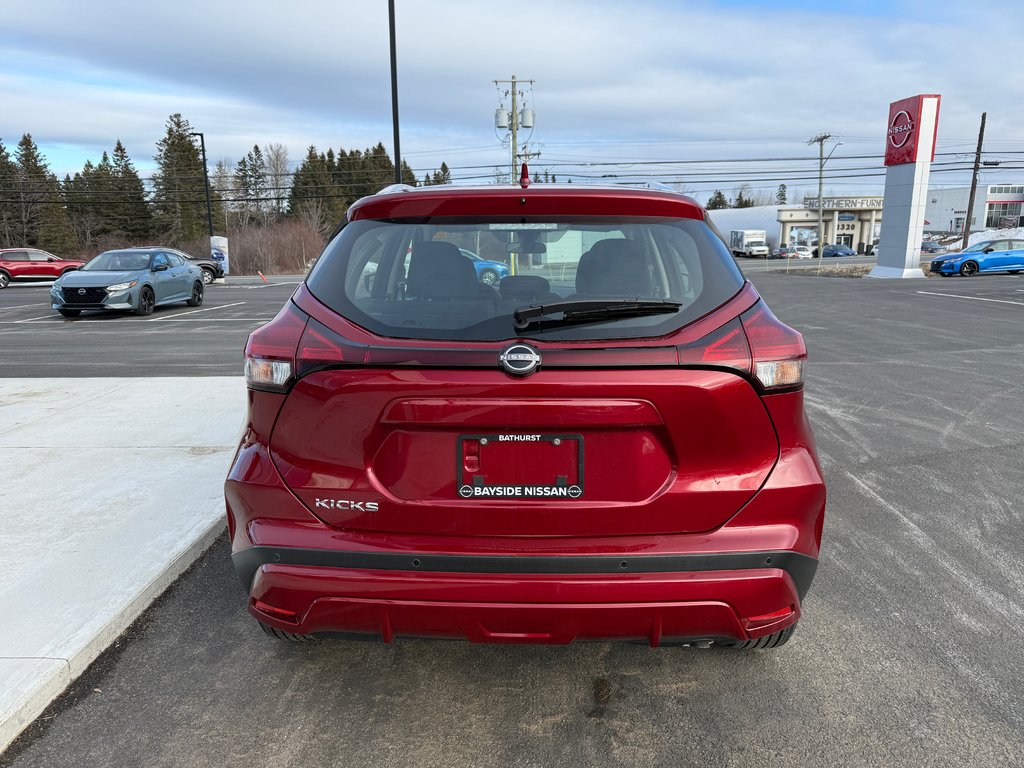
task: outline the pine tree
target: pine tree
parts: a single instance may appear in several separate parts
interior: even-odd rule
[[[787,204],[787,188],[785,184],[781,183],[778,188],[776,195],[776,204],[783,205]]]
[[[134,244],[145,242],[153,236],[153,216],[146,198],[144,185],[120,139],[117,139],[112,156],[113,175],[112,180],[112,190],[117,201],[111,220],[112,231],[124,234]]]
[[[333,186],[332,181],[332,171],[325,154],[319,153],[314,145],[309,145],[305,159],[296,170],[289,195],[289,214],[300,218],[313,228],[325,235],[332,229],[337,220],[332,217],[329,208]]]
[[[234,188],[241,199],[234,208],[238,211],[240,225],[245,227],[253,220],[265,225],[271,212],[268,200],[266,166],[261,149],[257,144],[252,148],[236,167],[234,178]]]
[[[46,202],[50,173],[47,165],[30,134],[26,133],[19,142],[15,154],[16,171],[14,197],[15,217],[12,241],[17,245],[37,245],[38,232],[43,208]]]
[[[1,139],[0,142],[0,248],[18,245],[15,239],[15,226],[17,218],[17,214],[14,200],[16,196],[17,167]]]
[[[198,146],[191,135],[192,127],[180,113],[173,113],[167,120],[165,136],[157,144],[156,162],[158,167],[153,179],[154,222],[157,233],[174,244],[180,244],[206,235],[206,203],[203,168]]]
[[[402,172],[402,182],[416,187],[417,180],[414,172],[404,159],[401,164]]]
[[[729,201],[720,190],[715,190],[705,206],[706,209],[710,210],[730,208]]]

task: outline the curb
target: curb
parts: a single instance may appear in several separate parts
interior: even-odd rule
[[[68,659],[49,659],[50,662],[64,662],[34,683],[32,689],[0,723],[0,754],[76,679],[181,575],[208,549],[227,527],[219,503],[211,511],[217,513],[213,521],[200,531],[197,537],[166,564],[160,573],[144,586],[91,638]]]

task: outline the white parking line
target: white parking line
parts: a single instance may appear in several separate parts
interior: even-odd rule
[[[245,304],[247,302],[237,302],[235,303],[229,304],[177,313],[169,316],[149,319],[148,322],[167,321],[181,316],[233,307]]]
[[[291,282],[285,281],[281,282],[277,282],[265,284],[256,285],[252,286],[245,286],[249,290],[272,287],[279,285],[296,285],[300,284],[305,281],[293,281]]]
[[[200,323],[225,322],[250,322],[263,323],[271,321],[274,316],[270,316],[262,318],[189,318],[179,319],[176,315],[175,317],[160,318],[168,322],[179,322],[183,323],[187,322]]]
[[[937,293],[922,291],[917,291],[918,294],[934,296],[938,296],[997,303],[1001,303],[1015,305],[1024,306],[1024,302],[1020,302],[1007,300],[986,298],[982,297],[958,295],[957,294]]]
[[[52,314],[48,314],[50,315],[32,318],[28,318],[16,321],[12,322],[16,324],[26,323],[39,320],[48,319],[53,319],[56,317]]]
[[[19,305],[7,307],[0,307],[0,311],[7,311],[16,309],[38,307],[42,304],[45,306],[45,302],[36,302],[36,303],[25,305]]]

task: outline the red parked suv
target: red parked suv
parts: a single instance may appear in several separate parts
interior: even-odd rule
[[[0,249],[0,289],[6,288],[12,281],[54,280],[67,272],[74,271],[86,263],[80,260],[66,260],[44,251],[32,248],[16,248],[14,249]]]
[[[803,401],[804,339],[777,319],[742,274],[698,203],[680,195],[643,189],[545,185],[529,188],[394,187],[355,203],[312,271],[274,320],[252,333],[244,350],[249,418],[225,488],[234,565],[249,596],[248,609],[270,635],[298,641],[320,632],[465,638],[477,642],[568,643],[577,639],[641,639],[648,642],[770,648],[789,640],[816,569],[826,494]],[[511,272],[496,286],[482,284],[461,247],[508,264]]]

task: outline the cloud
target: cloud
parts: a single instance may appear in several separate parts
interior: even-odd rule
[[[989,54],[990,31],[965,2],[939,10],[921,2],[839,3],[826,13],[810,3],[707,2],[699,3],[523,0],[513,7],[467,0],[397,1],[398,58],[402,145],[413,166],[506,164],[508,155],[495,136],[492,121],[501,93],[491,81],[516,75],[536,80],[529,97],[538,115],[532,146],[544,145],[541,163],[579,158],[636,160],[810,155],[805,139],[824,130],[844,138],[844,154],[881,154],[888,102],[916,93],[936,92],[944,95],[938,148],[969,146],[981,111],[989,111],[989,138],[1017,141],[1016,128],[1024,119],[1024,102],[1012,77],[979,77],[975,64]],[[211,158],[240,158],[254,143],[283,142],[297,160],[308,146],[360,148],[392,139],[386,3],[281,2],[141,4],[116,0],[88,4],[58,0],[7,3],[0,52],[6,55],[0,133],[9,145],[28,130],[48,154],[57,151],[71,172],[121,137],[140,167],[148,167],[168,114],[180,111],[206,138]]]

